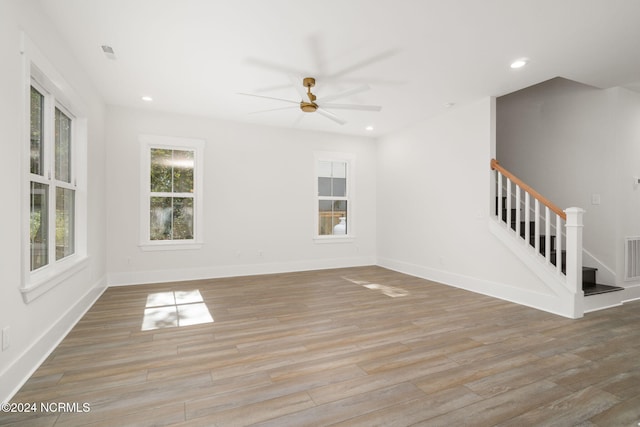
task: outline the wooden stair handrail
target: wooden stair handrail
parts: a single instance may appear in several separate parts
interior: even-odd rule
[[[559,208],[550,201],[520,179],[507,170],[502,167],[496,159],[492,159],[490,164],[492,170],[497,170],[507,177],[513,182],[530,194],[536,199],[555,213],[560,217],[566,221],[566,214],[563,210]]]

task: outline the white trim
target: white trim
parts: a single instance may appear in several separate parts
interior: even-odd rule
[[[25,302],[29,303],[55,286],[83,269],[87,267],[87,185],[86,180],[87,130],[86,107],[78,95],[25,33],[21,31],[20,52],[23,58],[23,124],[21,166],[21,235],[23,239],[21,243],[21,291]],[[71,184],[63,183],[55,179],[52,162],[53,156],[53,136],[50,131],[45,136],[44,168],[42,177],[30,174],[30,91],[32,85],[45,96],[45,110],[52,115],[57,106],[72,118]],[[49,186],[49,259],[47,265],[31,272],[30,263],[31,255],[29,238],[30,232],[30,181],[40,182]],[[55,198],[51,196],[57,187],[73,189],[75,194],[74,241],[74,254],[59,260],[55,260],[55,214]],[[49,130],[53,129],[53,116],[45,115],[45,125]]]
[[[376,265],[375,257],[361,256],[363,257],[335,258],[252,264],[246,264],[165,270],[155,270],[130,272],[108,273],[108,286],[120,286],[181,281],[198,280],[219,278],[295,272]]]
[[[334,244],[347,243],[351,243],[355,241],[355,236],[351,234],[343,236],[338,235],[314,236],[314,242],[320,244]],[[317,217],[317,211],[316,214]]]
[[[640,284],[637,284],[633,285],[627,285],[624,290],[623,301],[621,302],[626,303],[635,301],[640,300]]]
[[[61,264],[65,263],[64,267],[53,270],[52,269],[43,271],[43,275],[38,277],[38,281],[35,281],[20,289],[24,302],[29,303],[64,281],[86,268],[89,262],[89,257],[85,256],[81,257],[75,254],[60,261]]]
[[[573,302],[568,303],[552,293],[540,293],[525,289],[513,287],[505,284],[476,278],[433,268],[391,259],[379,258],[378,265],[385,268],[432,281],[500,299],[517,304],[526,306],[569,318],[579,318],[574,313],[573,308],[574,304],[581,304],[582,296],[575,296]]]
[[[140,145],[140,178],[139,231],[139,248],[144,251],[185,250],[197,250],[201,248],[204,242],[204,202],[203,198],[204,174],[204,150],[206,141],[201,139],[140,134],[138,138]],[[150,178],[150,162],[149,153],[151,148],[160,148],[180,150],[194,150],[194,190],[193,194],[194,206],[194,240],[151,241],[149,236],[150,222],[149,216]]]
[[[147,243],[139,245],[140,250],[145,251],[157,251],[180,250],[197,250],[202,248],[204,244],[198,243],[184,243],[184,241],[177,241],[160,241],[156,242],[154,241]]]
[[[31,376],[97,300],[106,289],[106,278],[104,277],[99,280],[83,295],[78,298],[77,302],[61,315],[47,330],[43,331],[40,335],[20,356],[16,357],[14,362],[0,371],[0,402],[9,402]]]

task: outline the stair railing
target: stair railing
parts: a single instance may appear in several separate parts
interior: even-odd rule
[[[542,256],[547,268],[554,269],[558,277],[575,293],[582,292],[582,233],[583,223],[582,218],[584,210],[577,208],[569,208],[563,211],[542,195],[513,174],[501,166],[496,159],[491,159],[491,170],[496,171],[496,219],[505,223],[506,227],[512,231],[516,237],[522,238],[535,254]],[[551,236],[551,227],[555,228],[555,240]],[[562,229],[566,230],[564,239]],[[544,235],[540,231],[544,226]],[[563,249],[567,256],[563,258]],[[520,217],[523,210],[524,218]],[[539,237],[544,236],[544,240]]]

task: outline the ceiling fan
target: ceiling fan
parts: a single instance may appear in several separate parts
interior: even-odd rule
[[[322,100],[318,100],[317,96],[311,92],[311,88],[315,86],[316,80],[312,77],[306,77],[302,79],[303,85],[299,86],[295,83],[296,79],[290,77],[291,82],[298,92],[301,97],[301,101],[295,101],[281,98],[245,93],[238,93],[242,95],[270,99],[295,104],[297,104],[302,112],[309,113],[317,113],[341,125],[347,122],[326,109],[339,109],[369,111],[380,111],[382,107],[374,105],[342,104],[338,104],[329,102],[371,89],[368,85],[364,85],[332,95],[322,98]],[[295,107],[286,107],[263,111],[262,112],[279,110]]]

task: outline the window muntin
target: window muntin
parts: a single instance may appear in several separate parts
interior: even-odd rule
[[[350,203],[349,198],[349,175],[350,163],[348,160],[336,159],[317,159],[316,163],[317,179],[317,203],[316,208],[317,214],[317,228],[316,232],[318,237],[339,236],[348,236],[351,234],[349,216]]]

